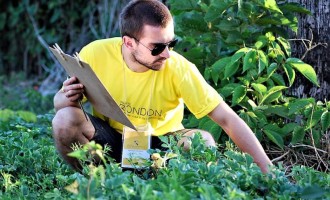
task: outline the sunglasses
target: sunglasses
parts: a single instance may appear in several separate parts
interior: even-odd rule
[[[154,44],[154,48],[152,49],[151,49],[142,43],[138,40],[136,38],[132,37],[134,39],[140,44],[146,48],[151,51],[151,55],[154,56],[156,56],[162,53],[167,46],[171,51],[174,46],[175,46],[178,41],[178,39],[175,39],[167,43],[158,43]]]

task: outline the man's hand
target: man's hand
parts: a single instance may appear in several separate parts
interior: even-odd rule
[[[79,107],[79,105],[78,101],[83,98],[84,86],[80,83],[79,83],[77,78],[75,77],[71,77],[63,82],[63,85],[61,89],[57,93],[54,98],[54,106],[56,111],[57,111],[62,108],[71,106],[75,107]]]

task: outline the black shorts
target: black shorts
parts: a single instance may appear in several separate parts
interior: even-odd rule
[[[92,139],[90,140],[94,140],[97,143],[104,147],[106,145],[110,146],[110,151],[106,153],[111,157],[114,158],[116,162],[120,163],[121,161],[122,149],[123,148],[122,135],[113,128],[105,121],[99,118],[95,117],[90,114],[88,114],[89,117],[95,129],[95,133]],[[163,148],[165,147],[161,147],[162,143],[158,136],[152,136],[151,139],[151,148],[154,149],[159,149],[163,151],[167,150]]]

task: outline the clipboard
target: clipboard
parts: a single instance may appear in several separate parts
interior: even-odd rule
[[[118,121],[124,125],[136,130],[135,126],[131,122],[121,109],[116,102],[109,93],[91,68],[90,65],[84,62],[79,59],[78,52],[73,57],[67,54],[66,55],[56,43],[54,46],[49,48],[54,55],[64,68],[69,76],[73,77],[73,76],[77,77],[80,83],[84,85],[84,94],[96,110],[103,115],[114,120]]]

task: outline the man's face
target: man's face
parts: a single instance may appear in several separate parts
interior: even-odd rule
[[[133,59],[140,64],[150,69],[158,71],[164,66],[166,59],[170,57],[169,47],[167,45],[158,55],[152,56],[152,50],[156,48],[163,46],[158,44],[164,44],[168,45],[172,41],[174,40],[174,29],[173,22],[169,22],[165,28],[160,27],[156,27],[148,25],[145,25],[143,29],[142,35],[139,40],[134,42],[136,42],[136,47],[132,53]]]

